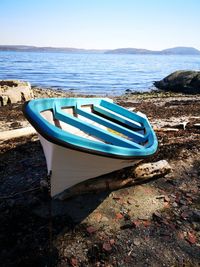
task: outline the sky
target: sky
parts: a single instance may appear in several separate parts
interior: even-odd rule
[[[157,50],[178,46],[183,46],[194,47],[200,50],[200,0],[0,0],[0,45],[30,45],[41,46],[70,47],[92,49],[111,49],[129,47]]]

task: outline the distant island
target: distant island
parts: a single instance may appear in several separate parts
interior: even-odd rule
[[[92,53],[113,54],[127,54],[148,55],[200,55],[200,51],[198,49],[191,47],[178,47],[170,48],[158,51],[150,50],[146,49],[130,48],[122,48],[106,50],[90,49],[69,48],[61,47],[39,47],[35,46],[17,45],[0,45],[0,51],[6,51],[37,52],[55,52],[76,53]]]
[[[105,53],[112,54],[129,54],[150,55],[200,55],[200,51],[195,48],[191,47],[173,47],[175,48],[170,48],[158,51],[149,50],[145,49],[129,48],[123,48],[111,50],[106,51]]]
[[[39,47],[35,46],[17,45],[0,45],[0,51],[10,51],[35,52],[55,52],[80,53],[103,53],[107,51],[108,50],[94,50],[96,49],[91,50],[87,49],[71,48],[59,47]]]

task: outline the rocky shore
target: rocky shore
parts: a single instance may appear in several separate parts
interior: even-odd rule
[[[148,117],[156,132],[159,142],[159,149],[156,155],[147,161],[167,160],[172,168],[172,172],[164,177],[134,186],[114,191],[97,192],[86,195],[80,195],[64,201],[56,200],[51,201],[52,211],[50,215],[50,203],[48,195],[41,183],[46,177],[46,166],[42,150],[36,134],[0,142],[0,266],[106,266],[200,266],[200,161],[199,157],[200,151],[200,95],[190,95],[180,93],[158,92],[140,94],[127,94],[120,97],[114,97],[115,102],[127,108],[145,113]],[[0,107],[0,132],[4,131],[29,126],[21,111],[23,102],[18,102]],[[43,97],[67,97],[75,95],[49,89],[31,88],[34,98]],[[133,173],[132,167],[109,175],[114,179],[131,177]]]

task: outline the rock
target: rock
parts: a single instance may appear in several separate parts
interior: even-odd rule
[[[200,210],[197,210],[193,211],[193,213],[191,217],[192,221],[196,222],[200,222]]]
[[[185,219],[190,219],[191,221],[192,213],[192,212],[188,210],[184,211],[183,211],[180,216],[182,219],[187,220]]]
[[[165,175],[171,171],[171,168],[169,164],[166,160],[161,160],[157,162],[140,164],[139,166],[135,168],[134,173],[136,179],[148,179],[153,178],[160,177]]]
[[[192,229],[196,231],[200,231],[200,225],[198,221],[198,223],[196,222],[192,222]]]
[[[104,250],[108,252],[110,252],[112,249],[111,244],[107,242],[104,242],[102,247],[103,249]]]
[[[32,92],[30,83],[28,82],[21,81],[17,80],[0,80],[0,105],[3,106],[7,105],[8,104],[20,102],[29,100],[34,97]]]
[[[122,219],[124,217],[121,213],[117,213],[116,215],[116,219]]]
[[[180,92],[192,94],[200,93],[200,71],[178,71],[174,72],[163,79],[159,81],[155,81],[154,84],[159,89],[167,91]]]
[[[163,220],[162,215],[158,212],[157,211],[153,213],[152,216],[153,220],[159,223],[161,223]]]
[[[133,239],[133,243],[135,246],[139,246],[141,243],[139,239],[135,239],[134,241]]]
[[[138,220],[134,220],[133,222],[132,220],[132,224],[134,228],[138,228],[142,223],[142,222]]]
[[[187,235],[186,240],[191,244],[195,244],[196,242],[196,237],[192,232],[188,232]]]
[[[174,208],[178,207],[178,206],[177,202],[173,202],[172,205]]]
[[[115,240],[114,239],[110,239],[109,241],[110,245],[114,245],[115,244]]]
[[[1,95],[0,98],[0,106],[4,106],[8,104],[9,103],[9,99],[7,95]]]
[[[92,234],[96,232],[97,231],[96,228],[92,227],[94,226],[88,226],[90,227],[86,227],[88,228],[86,229],[89,234]]]
[[[73,257],[72,256],[69,260],[70,266],[74,267],[78,267],[79,266],[77,258]]]

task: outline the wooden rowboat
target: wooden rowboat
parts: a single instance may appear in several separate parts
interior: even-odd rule
[[[107,98],[45,98],[32,100],[24,104],[24,113],[26,117],[38,133],[46,159],[48,173],[51,174],[51,195],[54,196],[68,188],[87,179],[97,177],[138,163],[140,160],[152,155],[156,152],[158,144],[156,136],[145,114],[132,112],[118,105],[114,104],[112,100]]]

